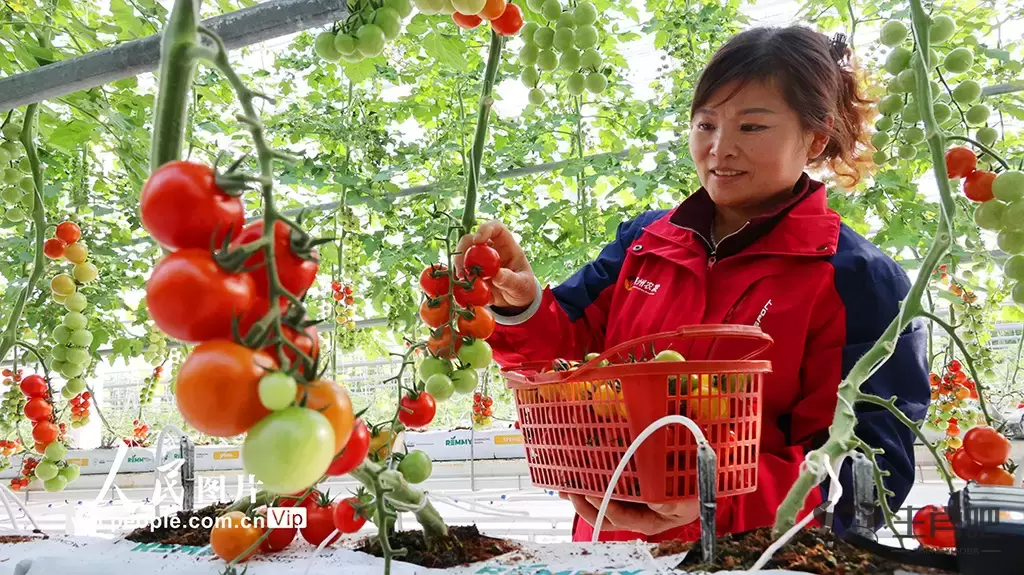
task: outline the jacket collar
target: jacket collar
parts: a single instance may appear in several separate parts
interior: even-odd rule
[[[827,194],[825,185],[803,174],[794,187],[792,197],[770,213],[753,218],[738,232],[720,240],[715,254],[718,259],[739,254],[764,254],[830,256],[836,252],[841,221],[839,215],[827,207]],[[704,188],[700,188],[664,217],[648,226],[648,231],[677,243],[696,240],[710,254],[713,250],[709,239],[714,213],[714,204]]]

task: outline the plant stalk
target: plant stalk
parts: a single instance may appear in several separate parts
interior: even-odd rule
[[[485,146],[490,112],[493,105],[492,94],[504,42],[504,38],[492,30],[491,39],[481,92],[475,136],[470,158],[470,171],[467,188],[466,199],[462,222],[463,232],[468,233],[475,227],[477,198],[483,150]]]
[[[197,62],[192,53],[199,44],[197,29],[199,21],[199,0],[175,0],[161,39],[161,51],[158,94],[155,110],[150,161],[151,172],[167,163],[181,158],[188,114],[189,94]]]

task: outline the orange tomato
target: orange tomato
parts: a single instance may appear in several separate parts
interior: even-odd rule
[[[983,467],[977,477],[977,482],[982,485],[1000,485],[1013,487],[1015,483],[1014,476],[1001,467]]]
[[[595,413],[599,418],[612,421],[616,410],[622,418],[626,418],[626,410],[621,391],[616,389],[607,382],[601,382],[593,392],[593,398],[594,402],[593,406]]]
[[[239,511],[232,511],[218,518],[210,534],[210,545],[215,554],[223,560],[229,562],[241,557],[240,561],[245,561],[258,551],[260,547],[255,544],[263,534],[264,529],[254,527],[252,519],[247,518],[245,514]],[[246,552],[250,547],[254,548],[246,554]]]
[[[449,321],[450,308],[449,299],[445,297],[431,306],[431,300],[424,300],[421,304],[419,312],[420,316],[424,323],[433,328],[437,328]]]
[[[427,347],[432,355],[445,359],[451,359],[461,346],[462,340],[458,337],[453,340],[452,333],[449,326],[444,326],[439,337],[430,336],[427,343]]]
[[[955,391],[955,395],[958,400],[964,400],[970,397],[971,393],[970,389],[962,385],[957,387]]]
[[[321,379],[298,387],[296,397],[298,403],[323,414],[331,424],[335,438],[335,454],[340,453],[347,443],[351,435],[355,420],[354,413],[350,399],[346,391],[341,387],[332,381]]]
[[[478,15],[482,18],[490,21],[500,17],[504,13],[507,6],[507,0],[487,0],[487,1],[482,11]]]
[[[394,444],[398,434],[393,432],[390,428],[382,428],[373,433],[370,440],[369,456],[377,461],[381,461],[386,458],[389,453],[393,452]]]
[[[260,402],[258,390],[260,380],[267,371],[277,367],[276,362],[264,352],[247,348],[227,340],[211,340],[197,346],[181,366],[175,386],[175,392],[178,408],[186,422],[201,432],[214,437],[230,437],[242,434],[270,413]]]

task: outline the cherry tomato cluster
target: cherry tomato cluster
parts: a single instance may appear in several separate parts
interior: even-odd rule
[[[154,395],[159,395],[159,384],[162,374],[163,368],[160,364],[154,367],[150,376],[144,379],[144,383],[140,392],[140,405],[147,405],[151,403]]]
[[[22,467],[19,476],[12,478],[10,482],[10,489],[13,491],[18,491],[28,486],[34,477],[35,469],[40,461],[32,457],[25,457],[22,461]]]
[[[474,393],[473,415],[474,424],[481,426],[487,426],[491,424],[493,412],[493,399],[489,396],[485,396],[478,392]]]
[[[333,299],[337,302],[335,306],[336,317],[336,321],[339,327],[343,326],[346,329],[350,331],[354,330],[356,326],[355,317],[355,305],[354,291],[352,286],[344,284],[338,281],[332,281],[332,289]]]
[[[168,349],[167,338],[159,332],[154,331],[149,333],[146,346],[143,350],[143,359],[150,364],[157,364],[164,360],[168,355]]]
[[[928,505],[917,510],[913,516],[912,531],[914,536],[921,545],[939,548],[956,548],[955,530],[944,507],[933,505]]]
[[[1011,445],[1008,439],[993,428],[987,425],[979,425],[968,430],[963,439],[963,447],[955,451],[950,458],[951,466],[958,477],[967,481],[975,481],[980,484],[987,485],[1017,486],[1012,474],[1004,468],[1008,463],[1011,450]]]
[[[4,377],[3,381],[3,385],[8,387],[3,396],[3,401],[0,405],[0,429],[10,431],[15,428],[23,413],[24,406],[27,400],[25,396],[14,383],[20,382],[22,378],[22,370],[19,368],[15,374],[9,369],[4,368],[3,373]]]
[[[539,86],[542,73],[547,73],[552,84],[563,84],[569,94],[575,97],[581,96],[585,91],[598,95],[607,89],[608,79],[603,70],[603,58],[599,50],[600,38],[599,10],[591,1],[578,2],[574,8],[564,7],[559,0],[527,0],[531,10],[542,15],[546,25],[531,22],[525,25],[522,32],[524,45],[518,54],[524,67],[520,80],[530,91],[528,97],[530,103],[536,106],[542,105],[548,96]],[[555,70],[561,70],[563,78],[555,78]]]
[[[86,391],[77,395],[70,400],[72,417],[71,415],[72,424],[73,429],[88,425],[90,412],[89,409],[91,405],[90,400],[91,396],[90,392]]]
[[[485,20],[489,21],[495,33],[502,36],[512,36],[518,33],[524,26],[522,10],[516,5],[503,0],[451,0],[452,7],[456,10],[451,15],[455,24],[464,29],[472,29],[477,27]]]
[[[145,445],[150,431],[149,425],[140,420],[137,419],[133,421],[133,427],[132,436],[123,440],[125,444],[131,447],[141,447]]]
[[[409,0],[362,0],[349,3],[350,15],[345,21],[335,25],[332,30],[320,33],[314,40],[314,51],[320,58],[332,62],[342,60],[349,63],[357,63],[366,58],[372,58],[382,53],[387,41],[396,39],[401,32],[402,21],[412,14],[412,6]]]
[[[49,366],[51,371],[61,374],[68,382],[62,392],[66,400],[85,389],[84,375],[93,361],[90,349],[94,336],[88,328],[89,319],[84,313],[88,305],[88,299],[79,289],[99,276],[95,265],[87,261],[89,251],[80,239],[82,234],[80,227],[73,222],[66,221],[56,226],[56,237],[49,239],[44,246],[44,252],[52,259],[63,258],[74,265],[71,275],[62,272],[51,279],[50,286],[54,301],[64,306],[67,312],[62,321],[52,332],[54,343],[49,356]]]
[[[931,428],[944,431],[946,437],[940,441],[948,456],[962,446],[961,426],[966,427],[973,425],[977,410],[969,400],[978,400],[978,394],[975,382],[971,380],[958,360],[952,359],[945,366],[941,377],[935,373],[930,374],[930,386],[932,403],[930,407],[929,424]]]
[[[8,457],[14,454],[21,449],[21,445],[20,440],[16,439],[14,440],[0,440],[0,452],[3,456]]]
[[[34,208],[35,194],[35,187],[30,164],[24,152],[24,148],[17,140],[22,129],[22,123],[12,118],[4,124],[1,133],[5,141],[0,142],[0,198],[4,206],[4,218],[8,221],[14,223],[27,220],[29,212]]]

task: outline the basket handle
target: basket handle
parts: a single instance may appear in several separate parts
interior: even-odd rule
[[[770,348],[774,342],[772,338],[758,327],[736,324],[703,324],[683,326],[674,331],[662,332],[639,337],[621,343],[601,353],[597,357],[578,368],[573,374],[573,378],[579,380],[586,372],[597,368],[598,364],[608,358],[635,347],[656,340],[670,338],[677,339],[681,338],[690,339],[713,338],[733,338],[759,341],[760,345],[757,349],[738,359],[738,361],[748,360],[760,354]]]

